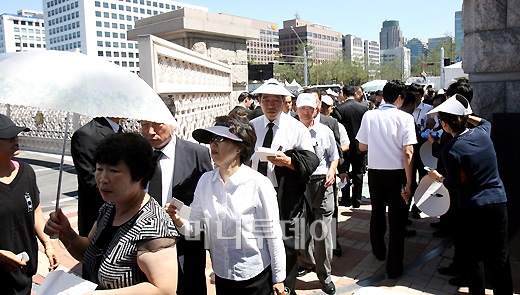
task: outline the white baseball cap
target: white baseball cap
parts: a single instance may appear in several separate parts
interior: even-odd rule
[[[314,108],[316,108],[317,105],[316,100],[316,96],[315,98],[314,94],[308,93],[301,93],[300,95],[299,93],[296,103],[296,105],[298,108],[304,106],[308,106]]]
[[[334,101],[333,100],[330,96],[326,95],[322,95],[321,98],[322,103],[323,103],[329,106],[333,106],[334,105]]]
[[[436,115],[440,112],[442,112],[457,115],[469,115],[473,112],[469,103],[465,97],[459,94],[456,94],[445,101],[438,106],[427,113],[428,114],[432,114]]]

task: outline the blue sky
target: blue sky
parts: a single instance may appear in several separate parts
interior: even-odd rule
[[[408,39],[416,37],[427,42],[427,38],[440,37],[447,35],[454,36],[454,13],[462,8],[462,0],[441,0],[419,1],[399,0],[395,1],[385,0],[337,0],[317,1],[273,0],[249,1],[226,0],[222,1],[216,0],[190,0],[181,2],[207,7],[212,13],[224,13],[276,23],[281,27],[284,20],[295,18],[296,13],[300,14],[300,19],[329,26],[335,31],[339,31],[343,34],[351,34],[364,39],[379,41],[379,32],[384,20],[399,20],[404,37]],[[42,0],[0,0],[0,13],[15,13],[20,9],[42,10]]]

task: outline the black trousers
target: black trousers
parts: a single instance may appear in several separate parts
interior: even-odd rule
[[[349,165],[351,168],[349,174],[350,179],[352,184],[352,195],[350,191],[350,186],[345,186],[342,190],[342,198],[341,205],[360,205],[362,196],[363,176],[366,171],[366,153],[358,154],[345,152],[344,155],[344,164],[348,171]]]
[[[507,215],[507,208],[506,203],[479,206],[469,209],[460,209],[461,217],[462,234],[467,246],[464,250],[467,254],[466,256],[469,279],[469,294],[485,295],[485,286],[484,265],[490,268],[493,290],[493,295],[508,295],[513,294],[512,278],[508,252]]]
[[[215,282],[216,294],[219,295],[240,294],[241,295],[270,295],[272,290],[272,273],[271,266],[266,267],[260,274],[250,279],[242,281],[238,281],[226,279],[215,276]]]
[[[401,275],[403,271],[404,241],[405,235],[405,228],[408,211],[407,206],[401,195],[401,186],[406,183],[406,175],[404,169],[400,170],[380,170],[368,169],[368,180],[372,210],[370,226],[370,236],[373,253],[378,257],[384,257],[387,249],[384,239],[386,231],[386,207],[388,204],[389,234],[388,256],[386,269],[389,277],[394,278]]]
[[[205,269],[206,265],[206,251],[204,247],[204,238],[201,234],[201,239],[197,241],[191,240],[186,240],[182,234],[177,241],[178,253],[178,278],[177,295],[206,295],[207,293]]]

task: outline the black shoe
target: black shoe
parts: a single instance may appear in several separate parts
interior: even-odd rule
[[[316,269],[314,267],[310,268],[300,267],[298,268],[297,277],[301,277],[307,274],[308,273],[312,272]]]
[[[336,247],[337,248],[333,249],[333,255],[339,257],[343,256],[342,255],[342,249],[338,241],[337,242]]]
[[[388,279],[397,279],[403,274],[402,270],[401,272],[394,274],[392,274],[388,273],[387,275]]]
[[[448,281],[449,284],[453,286],[462,287],[467,287],[469,286],[469,282],[464,278],[459,276],[454,278],[453,278],[449,280]]]
[[[385,253],[381,254],[378,254],[374,252],[373,253],[375,256],[377,260],[381,261],[385,261],[386,259],[386,255]]]
[[[407,219],[406,224],[407,225],[411,225],[412,224],[412,220],[411,219]]]
[[[410,230],[406,229],[405,232],[405,237],[411,237],[416,236],[416,231],[414,230]]]
[[[437,272],[442,275],[451,276],[457,276],[458,274],[458,270],[457,272],[456,268],[451,265],[447,267],[442,267],[437,269]]]
[[[327,294],[335,294],[336,291],[335,286],[333,282],[329,282],[324,284],[322,290]]]
[[[359,203],[356,199],[356,201],[352,203],[352,208],[360,208],[360,201]]]
[[[441,222],[437,222],[435,223],[430,223],[430,227],[437,229],[440,229],[442,226]]]
[[[339,201],[338,204],[339,206],[350,207],[351,205],[352,204],[348,201]]]

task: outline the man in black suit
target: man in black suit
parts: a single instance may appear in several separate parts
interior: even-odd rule
[[[242,110],[246,112],[246,114],[249,114],[251,112],[250,107],[253,101],[252,97],[251,96],[248,92],[243,92],[239,95],[238,100],[239,103],[230,111],[230,114],[234,113],[240,110]]]
[[[98,143],[107,136],[122,131],[118,118],[109,118],[97,117],[74,132],[71,141],[71,152],[75,168],[77,173],[78,189],[78,227],[79,235],[86,237],[89,233],[98,216],[99,208],[103,205],[104,201],[101,196],[95,181],[94,176],[95,164],[93,159],[95,150]],[[83,271],[83,278],[88,279],[86,271]]]
[[[208,147],[180,139],[174,134],[176,126],[147,121],[141,121],[141,132],[160,156],[158,160],[160,168],[150,181],[147,192],[163,206],[171,201],[173,196],[188,206],[192,203],[196,186],[203,173],[212,170],[212,166]],[[206,261],[206,253],[202,237],[188,240],[181,235],[177,243],[177,250],[179,259],[178,282],[177,295],[187,294],[207,294],[205,271]],[[167,98],[166,104],[174,116],[176,111],[172,98]]]
[[[355,100],[356,88],[350,85],[345,85],[343,88],[343,93],[346,98],[345,102],[338,106],[338,111],[342,118],[341,123],[345,126],[350,142],[350,146],[348,151],[344,153],[344,163],[338,167],[339,173],[343,180],[350,167],[351,169],[349,174],[352,182],[352,198],[350,192],[350,186],[345,186],[342,190],[342,200],[340,201],[340,205],[349,207],[351,205],[355,208],[359,208],[361,201],[362,194],[363,176],[366,171],[365,164],[366,152],[361,152],[357,141],[355,138],[359,130],[362,118],[368,107]]]

